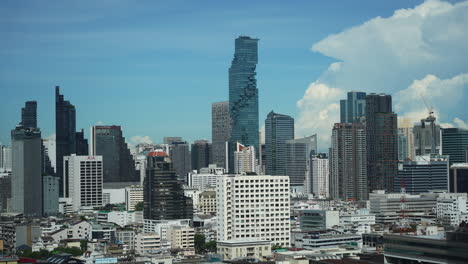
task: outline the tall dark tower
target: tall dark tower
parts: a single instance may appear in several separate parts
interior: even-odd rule
[[[366,126],[368,177],[370,192],[374,190],[385,190],[391,192],[400,190],[393,190],[394,179],[398,173],[398,149],[397,116],[392,110],[392,99],[391,95],[381,94],[370,94],[366,96]]]
[[[59,191],[60,198],[63,196],[63,157],[68,156],[76,151],[75,139],[76,125],[76,117],[75,106],[68,101],[64,101],[64,96],[60,94],[60,89],[57,85],[55,90],[56,108],[56,173],[60,180]]]
[[[251,38],[246,36],[240,36],[235,41],[235,51],[231,66],[229,69],[229,111],[231,119],[231,133],[229,143],[229,170],[233,171],[233,152],[237,142],[247,147],[252,146],[257,149],[259,145],[259,117],[258,92],[256,80],[256,66],[258,62],[258,39]]]
[[[182,188],[182,182],[178,180],[176,173],[166,152],[150,152],[147,157],[148,164],[146,176],[144,182],[144,219],[162,220],[185,219],[192,219],[193,215],[193,207],[191,198],[186,197]]]
[[[21,124],[23,127],[32,128],[37,128],[37,102],[35,101],[27,101],[24,108],[22,108],[21,115]]]
[[[272,111],[267,116],[265,123],[265,150],[266,158],[265,162],[266,166],[266,174],[271,175],[286,175],[287,155],[286,140],[294,140],[294,119],[289,116],[276,113]]]
[[[84,136],[84,131],[82,128],[80,132],[76,132],[75,137],[76,150],[76,154],[79,156],[87,156],[89,152],[88,141]]]
[[[194,170],[199,170],[202,168],[206,168],[210,164],[212,159],[211,155],[212,151],[212,144],[210,143],[206,140],[196,140],[191,146],[191,165],[192,163],[191,169]]]

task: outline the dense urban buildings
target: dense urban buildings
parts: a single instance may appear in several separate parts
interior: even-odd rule
[[[367,176],[371,190],[382,190],[393,191],[393,187],[394,179],[398,172],[398,154],[397,121],[397,116],[392,109],[392,96],[384,94],[368,94],[366,97],[366,128],[367,162],[368,166],[367,171]]]
[[[326,153],[320,153],[312,157],[311,162],[310,176],[311,180],[310,182],[311,184],[310,189],[313,194],[317,196],[322,197],[329,198],[329,174],[330,170],[329,169],[329,160]]]
[[[468,162],[468,129],[456,128],[443,128],[442,131],[442,154],[450,156],[450,164],[457,163],[464,163]]]
[[[366,104],[366,92],[357,92],[353,91],[347,93],[347,99],[340,100],[340,123],[349,123],[362,122],[365,116]]]
[[[211,154],[212,148],[212,144],[210,143],[206,140],[196,140],[191,146],[191,169],[193,170],[197,170],[197,171],[202,168],[208,167],[209,164],[211,164],[212,157]]]
[[[290,177],[290,181],[291,187],[294,191],[304,192],[305,188],[304,187],[306,176],[306,174],[310,168],[309,163],[311,157],[317,153],[317,135],[314,135],[306,137],[286,141],[286,175]]]
[[[259,117],[258,94],[256,79],[256,66],[258,62],[258,39],[251,38],[246,36],[240,36],[235,41],[235,51],[231,66],[229,69],[229,111],[231,119],[231,132],[229,142],[229,159],[232,165],[234,160],[232,156],[237,143],[239,143],[247,147],[252,146],[257,149],[259,145]],[[230,166],[229,171],[233,172],[233,166]]]
[[[148,161],[148,166],[146,176],[144,183],[144,219],[161,220],[184,219],[191,219],[193,214],[192,200],[184,195],[182,184],[178,179],[172,163],[166,152],[150,152],[147,157]]]
[[[272,176],[266,175],[250,176],[231,175],[217,178],[216,193],[217,237],[217,241],[258,239],[271,241],[272,245],[276,245],[288,247],[290,243],[290,192],[289,177],[285,176]]]
[[[59,178],[61,182],[60,185],[60,196],[63,196],[63,175],[64,171],[63,164],[63,157],[68,156],[76,152],[75,138],[76,136],[76,110],[74,105],[64,99],[64,95],[60,95],[60,87],[56,85],[55,90],[55,98],[56,130],[56,174]]]
[[[64,156],[64,167],[65,171],[64,176],[64,197],[71,198],[72,206],[73,211],[92,209],[103,205],[103,196],[102,192],[103,188],[104,168],[104,160],[102,156],[77,156],[75,153],[70,156]]]
[[[267,116],[265,123],[265,150],[266,160],[264,160],[266,169],[266,174],[271,175],[286,175],[287,152],[286,149],[286,140],[294,140],[294,119],[291,117],[286,115],[275,113],[272,110]]]
[[[93,126],[91,129],[91,145],[90,149],[91,151],[90,156],[102,156],[104,167],[103,179],[105,183],[110,182],[139,182],[139,176],[136,172],[133,158],[122,134],[121,126]]]
[[[231,130],[231,124],[229,110],[229,101],[223,102],[217,102],[212,104],[212,163],[213,163],[220,167],[227,168],[226,160],[227,158],[227,142],[229,141]]]
[[[252,146],[247,147],[239,143],[236,144],[236,149],[234,153],[234,172],[237,174],[256,173],[257,171],[257,166],[255,156],[256,156],[255,152],[255,148]]]
[[[366,200],[368,196],[368,183],[366,145],[366,133],[365,126],[360,123],[336,123],[333,128],[332,135],[332,145],[330,151],[330,194],[333,199],[343,199]]]

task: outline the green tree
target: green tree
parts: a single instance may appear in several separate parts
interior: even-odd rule
[[[210,241],[206,243],[205,243],[204,247],[207,251],[212,252],[216,252],[217,250],[216,243],[217,242],[213,240],[211,241]]]
[[[197,254],[201,254],[203,252],[205,244],[205,236],[202,234],[197,233],[196,235],[195,233],[194,241],[195,251]]]
[[[135,206],[135,211],[143,211],[144,207],[144,203],[142,202],[138,202]]]
[[[83,251],[87,251],[87,249],[88,241],[86,240],[81,240],[80,243],[80,249]]]

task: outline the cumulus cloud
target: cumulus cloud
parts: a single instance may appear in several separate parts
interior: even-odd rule
[[[309,86],[304,95],[297,103],[300,111],[297,129],[302,134],[318,133],[321,139],[329,139],[333,122],[339,121],[339,99],[344,99],[344,93],[353,90],[369,92],[384,92],[394,95],[395,111],[400,115],[420,119],[428,114],[420,95],[424,95],[434,108],[440,122],[453,123],[455,117],[467,118],[468,113],[463,104],[463,94],[467,87],[468,51],[468,36],[465,32],[468,27],[468,1],[453,4],[437,0],[429,0],[413,8],[396,10],[392,16],[386,18],[376,17],[364,23],[329,36],[313,45],[311,50],[337,60],[315,81]],[[328,147],[329,140],[320,145],[324,148]]]
[[[99,125],[100,126],[104,125],[104,122],[100,120],[98,121],[97,121],[95,125]]]
[[[142,143],[151,144],[153,143],[153,140],[148,136],[141,136],[137,135],[130,138],[130,144],[135,145]]]

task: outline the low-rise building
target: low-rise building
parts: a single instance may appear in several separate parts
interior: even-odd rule
[[[85,221],[79,221],[68,226],[51,233],[50,232],[48,236],[50,236],[54,241],[59,242],[65,239],[76,239],[87,240],[91,239],[91,231],[92,229],[91,224]]]
[[[169,230],[168,237],[168,239],[171,245],[171,248],[185,249],[190,248],[194,248],[194,237],[195,233],[194,228],[189,227],[185,226],[171,226]]]
[[[198,208],[200,213],[206,215],[215,215],[216,213],[216,192],[214,191],[205,191],[200,194],[199,199]]]
[[[143,224],[143,212],[141,211],[100,211],[97,215],[98,222],[101,223],[107,222],[114,223],[122,227],[133,224]]]
[[[444,193],[440,194],[437,200],[437,218],[441,220],[443,225],[448,226],[454,226],[458,227],[463,221],[468,221],[467,200],[467,193]]]
[[[338,211],[322,210],[312,210],[306,209],[308,210],[299,210],[299,217],[300,227],[302,231],[318,231],[330,229],[335,226],[340,224],[340,217]]]
[[[294,247],[298,248],[313,249],[317,249],[330,248],[337,247],[341,245],[350,245],[362,248],[362,236],[354,234],[341,234],[323,233],[323,234],[311,232],[292,232],[292,240]]]
[[[230,260],[240,258],[249,258],[264,259],[272,255],[271,248],[271,242],[266,240],[228,240],[224,241],[217,241],[217,253],[222,256],[224,260]]]
[[[137,254],[141,255],[145,255],[157,253],[161,248],[161,239],[159,235],[155,233],[140,233],[136,235],[135,240],[135,250]]]

